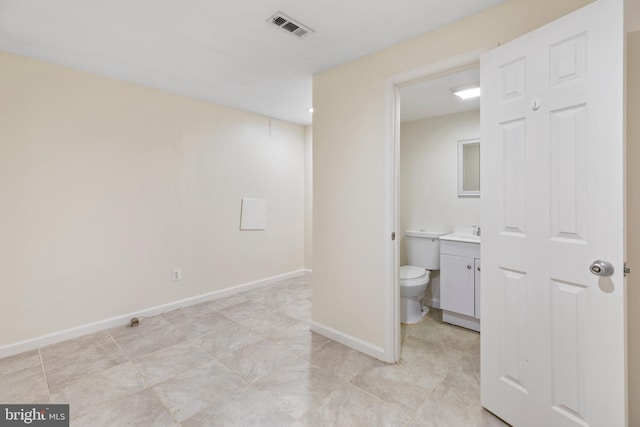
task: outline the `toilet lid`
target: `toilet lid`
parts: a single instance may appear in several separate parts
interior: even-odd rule
[[[426,270],[423,268],[409,265],[405,265],[400,267],[400,279],[415,279],[423,277],[426,273]]]

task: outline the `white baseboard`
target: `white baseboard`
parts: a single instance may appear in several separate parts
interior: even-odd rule
[[[282,280],[303,275],[306,270],[300,269],[294,271],[243,284],[212,292],[141,310],[75,327],[19,342],[6,345],[0,347],[0,358],[6,357],[68,340],[107,329],[128,324],[132,317],[149,317],[201,303],[211,301],[267,285]]]
[[[476,331],[476,332],[480,332],[480,319],[475,318],[461,314],[444,310],[443,313],[443,320],[444,322],[459,326]]]
[[[312,321],[310,324],[310,330],[321,335],[331,339],[353,349],[368,355],[382,361],[385,361],[385,353],[382,347],[375,346],[369,343],[324,325]]]

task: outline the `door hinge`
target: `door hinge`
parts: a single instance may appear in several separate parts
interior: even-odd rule
[[[395,241],[396,235],[395,231],[394,233],[393,231],[391,234],[391,240],[394,241]]]
[[[628,267],[627,262],[624,262],[623,273],[624,271],[624,277],[625,277],[632,272],[631,271],[630,267]]]

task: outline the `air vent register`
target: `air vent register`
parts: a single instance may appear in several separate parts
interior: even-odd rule
[[[277,27],[282,30],[299,38],[303,38],[313,33],[315,31],[310,28],[291,18],[281,12],[277,12],[267,20],[267,24],[268,23]]]

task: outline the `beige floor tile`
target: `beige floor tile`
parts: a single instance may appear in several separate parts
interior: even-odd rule
[[[467,349],[467,353],[473,355],[480,356],[481,352],[481,343],[479,338],[478,340]]]
[[[110,345],[114,342],[108,332],[104,331],[94,333],[41,348],[41,351],[43,358],[56,357],[63,357],[76,354],[89,349],[101,349]]]
[[[338,378],[317,367],[311,365],[306,362],[304,364],[291,367],[263,377],[252,384],[259,390],[268,393],[270,397],[277,401],[280,408],[295,418],[301,416],[344,383]]]
[[[353,379],[352,383],[378,397],[384,401],[402,408],[406,413],[413,413],[422,403],[429,394],[440,384],[454,364],[458,362],[464,354],[445,346],[427,342],[408,336],[402,348],[401,358],[399,363],[395,365],[387,365],[365,370]]]
[[[34,350],[11,356],[0,359],[0,377],[20,371],[24,369],[41,365],[41,360],[39,350]]]
[[[271,289],[285,289],[295,287],[305,287],[310,288],[311,284],[311,276],[306,274],[302,276],[298,276],[283,280],[277,282],[270,285]]]
[[[220,298],[204,303],[208,305],[210,310],[212,309],[216,311],[219,311],[225,308],[242,303],[249,301],[245,295],[250,295],[250,291],[231,295],[226,297]]]
[[[188,337],[193,338],[205,335],[223,327],[231,325],[233,321],[216,311],[197,313],[190,312],[186,309],[182,309],[163,314],[162,317],[178,329],[183,334]]]
[[[475,384],[476,388],[474,391],[480,392],[480,375],[481,367],[480,356],[475,355],[465,354],[451,369],[447,377],[461,377],[471,384]],[[475,394],[475,397],[479,399],[479,394]]]
[[[304,300],[299,300],[288,306],[278,308],[277,311],[287,315],[296,319],[303,322],[310,323],[311,321],[311,315],[312,303],[311,299],[302,299]]]
[[[246,327],[251,329],[257,334],[269,340],[283,344],[294,350],[297,354],[306,355],[315,347],[328,341],[329,340],[311,332],[308,323],[299,321],[289,316],[275,312],[263,314],[253,321],[240,322]]]
[[[406,339],[408,335],[408,330],[411,325],[401,324],[401,346],[403,346]]]
[[[301,328],[308,331],[309,327],[308,325],[289,316],[276,312],[265,310],[265,311],[254,313],[253,316],[244,320],[239,320],[238,323],[252,330],[258,334],[269,339],[276,339],[290,336],[291,332]]]
[[[244,326],[234,322],[234,323],[207,334],[194,339],[193,342],[198,344],[205,350],[209,352],[218,358],[221,359],[246,346],[263,340],[263,338]]]
[[[266,312],[272,312],[267,307],[252,300],[248,300],[246,301],[220,309],[219,312],[226,317],[236,322],[241,323],[252,319],[256,316],[259,316]]]
[[[127,362],[96,373],[85,375],[56,389],[51,389],[51,403],[69,404],[72,418],[78,417],[91,411],[96,407],[107,402],[129,396],[146,388],[147,384],[131,362]]]
[[[401,410],[408,415],[412,415],[432,391],[434,387],[426,387],[416,382],[415,378],[423,374],[422,370],[411,369],[406,366],[399,364],[395,364],[366,370],[356,376],[351,383],[389,404]]]
[[[403,345],[399,365],[411,371],[415,372],[415,376],[412,381],[427,388],[432,389],[443,380],[449,371],[465,354],[446,346],[423,341],[412,337],[408,337]]]
[[[122,326],[108,330],[111,335],[128,356],[129,358],[134,359],[178,343],[184,341],[187,337],[161,316],[157,316],[143,319],[138,327]]]
[[[289,366],[307,363],[295,355],[295,353],[284,345],[261,339],[261,340],[243,347],[220,358],[219,360],[237,373],[248,382],[252,382],[265,376],[281,370]]]
[[[350,384],[344,384],[299,420],[298,426],[315,427],[366,426],[403,427],[407,422],[409,417],[402,412]]]
[[[153,390],[148,388],[137,393],[115,400],[94,408],[88,413],[74,419],[72,425],[75,427],[102,427],[125,426],[137,426],[172,427],[178,425]]]
[[[0,402],[4,404],[21,404],[50,403],[49,398],[48,390],[43,371],[41,366],[37,365],[4,375],[0,377]]]
[[[434,392],[427,399],[417,412],[416,419],[422,426],[429,427],[478,426],[493,425],[504,426],[505,424],[488,412],[483,410],[480,399],[480,361],[478,356],[464,355]]]
[[[479,414],[475,412],[463,407],[454,412],[450,409],[441,407],[434,409],[434,413],[420,414],[405,426],[408,427],[503,427],[509,427],[510,425],[506,423],[486,410],[482,409]]]
[[[313,332],[309,330],[308,324],[304,323],[301,323],[292,329],[289,329],[286,334],[277,338],[272,338],[273,340],[285,345],[301,357],[308,360],[313,352],[322,345],[330,341],[329,339]]]
[[[214,357],[209,353],[196,345],[186,341],[134,360],[133,362],[148,383],[153,385],[166,380],[178,374],[201,366],[211,362],[215,361]]]
[[[127,361],[127,356],[107,332],[100,332],[46,347],[41,350],[42,359],[44,366],[49,387],[55,389],[86,375],[96,373],[123,363]]]
[[[490,412],[483,409],[481,415],[480,419],[476,427],[510,427],[510,425],[499,418]]]
[[[428,317],[417,324],[413,325],[407,325],[407,335],[438,344],[445,345],[459,351],[467,351],[473,345],[479,343],[480,338],[479,333],[463,328],[438,321]]]
[[[242,388],[246,387],[246,382],[229,369],[217,362],[212,362],[206,365],[187,371],[159,384],[152,386],[164,404],[178,421],[183,421],[191,417],[219,400],[224,399]]]
[[[378,367],[386,366],[386,364],[373,358],[334,341],[329,341],[310,352],[309,360],[311,364],[320,368],[348,382],[361,372],[367,369]]]
[[[212,312],[216,312],[222,307],[227,305],[220,305],[219,300],[213,300],[192,305],[180,308],[169,312],[163,315],[179,312],[189,316],[198,316],[207,314]],[[234,301],[231,305],[239,303],[246,300],[243,298]]]
[[[299,301],[306,300],[311,297],[311,289],[307,286],[291,286],[278,289],[265,288],[262,293],[257,295],[258,299],[256,301],[274,310],[280,310],[295,304]]]
[[[426,317],[426,319],[430,319],[435,321],[439,323],[443,323],[443,312],[441,309],[435,308],[430,308],[430,309]]]
[[[186,427],[217,425],[295,426],[329,426],[484,427],[504,427],[505,423],[481,408],[479,386],[480,335],[474,332],[443,323],[441,310],[432,309],[421,323],[401,326],[402,353],[398,365],[386,364],[310,331],[311,299],[310,273],[253,290],[144,319],[137,329],[123,326],[0,360],[0,401],[6,403],[62,403],[70,403],[73,426],[133,425],[182,425]]]
[[[268,427],[281,427],[290,425],[294,420],[291,416],[280,410],[273,400],[264,393],[259,392],[250,386],[230,395],[226,398],[215,403],[211,406],[183,422],[182,427],[221,426],[245,426]]]

